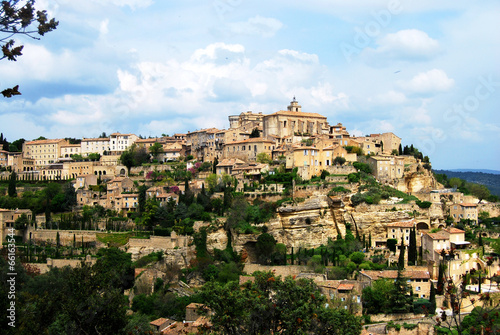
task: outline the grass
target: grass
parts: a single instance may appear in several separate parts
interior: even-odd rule
[[[138,238],[149,238],[149,234],[142,234],[134,232],[128,232],[124,233],[97,233],[96,236],[97,240],[105,244],[109,244],[109,246],[114,247],[119,247],[124,245],[128,243],[128,242],[131,237]]]

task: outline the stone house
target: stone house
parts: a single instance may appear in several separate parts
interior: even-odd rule
[[[170,326],[176,322],[176,321],[170,319],[164,318],[160,318],[150,322],[150,324],[153,328],[155,332],[157,332],[161,333],[164,331]]]
[[[29,173],[34,173],[36,169],[35,166],[35,159],[23,156],[22,152],[9,152],[7,159],[7,165],[11,167],[11,171],[18,173],[28,172]]]
[[[321,292],[327,299],[329,305],[335,308],[343,308],[355,314],[361,315],[362,309],[362,290],[369,284],[366,282],[351,280],[316,280],[315,283],[317,285]]]
[[[243,141],[230,142],[225,144],[223,151],[224,152],[223,157],[226,158],[235,158],[243,160],[248,162],[252,161],[256,161],[258,153],[266,153],[271,159],[272,155],[272,150],[274,149],[275,145],[273,141],[268,140],[261,138],[250,138]]]
[[[478,218],[478,213],[477,204],[469,203],[461,203],[459,204],[455,204],[451,206],[450,207],[450,216],[453,218],[454,222],[458,222],[463,219],[468,219],[477,222]]]
[[[0,150],[0,167],[6,168],[8,165],[8,156],[9,152],[8,151]]]
[[[25,214],[30,222],[32,221],[33,217],[32,211],[28,209],[17,209],[13,210],[9,209],[0,209],[0,245],[5,242],[10,229],[14,228],[14,223],[21,215]],[[18,235],[19,231],[15,231],[16,235]]]
[[[61,150],[62,146],[70,145],[68,141],[64,139],[47,139],[45,140],[37,140],[24,142],[22,151],[24,156],[35,160],[35,167],[42,167],[56,162],[61,156]]]
[[[370,156],[367,161],[372,169],[372,173],[378,180],[398,179],[402,178],[404,174],[404,158],[400,156],[384,155],[385,156],[379,155],[375,156]]]
[[[429,264],[429,268],[432,269],[432,278],[437,279],[438,273],[438,266],[441,262],[445,262],[447,266],[446,275],[455,282],[460,278],[460,276],[469,272],[473,269],[478,270],[482,270],[489,273],[497,273],[500,269],[497,263],[488,265],[486,261],[481,258],[478,251],[470,250],[470,242],[465,241],[465,231],[455,228],[450,228],[434,233],[424,233],[422,236],[422,245],[424,258]]]
[[[430,295],[431,275],[426,267],[409,266],[404,269],[402,274],[408,281],[412,289],[414,296],[421,298],[429,299]],[[359,281],[367,283],[371,286],[373,281],[380,279],[386,279],[395,280],[397,277],[397,270],[385,270],[381,271],[367,270],[362,270],[359,277]]]
[[[403,238],[404,243],[405,247],[409,245],[409,239],[411,230],[415,225],[415,221],[413,218],[412,220],[403,222],[396,222],[387,224],[386,228],[387,230],[387,236],[386,234],[387,239],[395,239],[398,241],[397,245],[401,245],[401,238]]]
[[[429,197],[429,201],[433,202],[434,203],[442,203],[443,201],[446,203],[455,204],[464,202],[464,197],[463,193],[459,192],[455,189],[440,189],[436,190],[432,190],[430,193]]]
[[[231,159],[223,159],[216,167],[216,173],[217,175],[221,175],[226,174],[231,175],[232,173],[233,168],[240,166],[245,164],[245,162],[239,159],[233,158],[229,158]]]
[[[135,134],[128,134],[114,133],[110,135],[109,140],[109,151],[116,154],[120,153],[126,150],[135,143],[135,141],[139,139]]]
[[[90,185],[97,185],[98,179],[97,175],[92,174],[89,174],[85,175],[81,175],[77,176],[74,185],[75,189],[83,189],[88,190]]]
[[[77,154],[80,155],[81,153],[81,144],[68,144],[66,145],[62,145],[61,148],[61,157],[65,158],[69,158],[73,155]]]
[[[298,173],[301,177],[303,179],[307,180],[311,178],[320,174],[322,169],[321,164],[320,151],[318,147],[312,146],[295,146],[292,151],[292,154],[286,156],[286,168],[289,169],[298,168]]]
[[[110,144],[110,138],[108,137],[106,138],[83,138],[80,144],[80,154],[86,158],[90,153],[97,153],[102,155],[106,152],[111,151]]]
[[[307,136],[318,135],[329,132],[329,129],[326,117],[316,113],[310,113],[302,112],[301,107],[295,99],[293,100],[287,108],[287,111],[279,111],[272,114],[266,115],[263,118],[263,137],[266,138],[271,135],[281,138],[298,134],[302,135],[307,134]]]

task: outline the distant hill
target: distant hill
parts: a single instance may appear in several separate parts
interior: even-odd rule
[[[474,172],[490,174],[500,175],[500,171],[496,170],[482,169],[453,169],[447,171],[456,172]]]
[[[458,178],[474,183],[485,185],[490,190],[491,194],[495,195],[500,196],[500,171],[490,170],[478,170],[458,169],[456,170],[432,170],[438,174],[443,174],[447,175],[448,179],[454,177]],[[489,173],[485,173],[484,171],[490,171]]]

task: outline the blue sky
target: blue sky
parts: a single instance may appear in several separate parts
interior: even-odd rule
[[[343,123],[351,134],[359,135],[390,131],[401,137],[404,145],[413,144],[430,157],[435,169],[468,168],[500,169],[500,116],[500,36],[497,32],[500,3],[496,1],[465,1],[333,0],[287,1],[211,0],[207,1],[105,0],[72,1],[68,0],[37,0],[37,6],[45,9],[60,22],[57,30],[48,34],[39,41],[18,38],[25,46],[22,57],[16,62],[0,61],[0,87],[19,85],[23,96],[0,100],[0,131],[11,141],[20,138],[96,137],[103,132],[129,132],[146,136],[157,136],[210,127],[228,128],[227,116],[250,110],[267,114],[285,108],[295,95],[304,111],[324,114],[331,124]]]

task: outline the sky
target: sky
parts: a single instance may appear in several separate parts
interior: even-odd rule
[[[500,170],[500,36],[497,23],[500,16],[500,1],[332,0],[287,1],[235,0],[181,1],[163,0],[36,0],[37,8],[46,10],[60,22],[57,29],[38,40],[20,37],[15,38],[24,46],[23,55],[16,62],[0,61],[0,88],[20,85],[21,96],[0,99],[0,130],[9,141],[24,138],[98,137],[102,132],[132,133],[147,137],[191,131],[210,127],[229,128],[228,116],[250,111],[268,114],[285,109],[295,96],[304,112],[319,113],[327,117],[330,124],[342,123],[352,135],[392,132],[401,138],[403,146],[412,144],[429,157],[434,169],[468,168]]]

